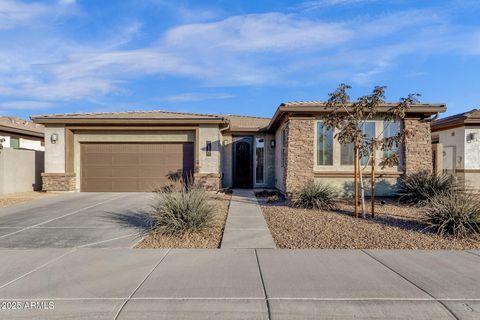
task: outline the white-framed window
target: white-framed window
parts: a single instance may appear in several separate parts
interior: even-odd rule
[[[383,137],[386,138],[395,136],[399,133],[400,129],[400,122],[396,121],[397,122],[390,122],[384,121],[383,124]],[[384,150],[383,153],[383,158],[386,158],[391,156],[395,154],[399,155],[399,145],[395,144],[391,150]]]
[[[354,151],[353,144],[340,144],[334,137],[336,131],[328,130],[323,126],[323,122],[321,120],[317,120],[316,129],[316,136],[315,145],[316,149],[315,160],[315,164],[318,169],[328,166],[338,168],[351,168],[354,164]],[[389,137],[397,135],[400,129],[400,122],[390,123],[379,120],[373,121],[366,121],[362,127],[362,132],[367,139],[374,137]],[[399,152],[400,146],[395,146],[395,148],[391,150],[382,152],[377,150],[377,157],[384,157]],[[369,160],[369,156],[364,156],[361,160],[361,165],[366,165]]]
[[[256,137],[255,140],[255,183],[258,184],[262,184],[264,183],[265,169],[265,138],[261,137]]]
[[[333,131],[324,126],[322,122],[318,120],[317,125],[317,132],[316,136],[317,146],[317,160],[316,162],[318,166],[329,166],[333,165]]]

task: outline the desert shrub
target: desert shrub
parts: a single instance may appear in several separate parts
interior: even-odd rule
[[[442,174],[439,175],[434,173],[426,172],[419,172],[402,177],[399,184],[400,192],[400,200],[409,203],[424,203],[436,196],[456,189],[455,179],[452,175]]]
[[[431,229],[442,235],[449,234],[459,237],[463,237],[475,233],[480,233],[480,201],[477,195],[469,193],[463,193],[455,191],[449,191],[433,198],[429,203],[424,220]]]
[[[335,189],[327,185],[326,185],[312,181],[309,181],[297,192],[293,194],[291,201],[292,206],[300,208],[319,209],[330,210],[336,208],[335,201],[337,195]]]
[[[176,235],[184,233],[187,231],[199,231],[209,227],[214,223],[215,218],[214,207],[210,204],[208,195],[204,189],[197,187],[192,187],[179,190],[169,190],[165,192],[160,190],[155,193],[157,198],[153,205],[153,209],[149,216],[150,224],[152,231],[168,235]]]

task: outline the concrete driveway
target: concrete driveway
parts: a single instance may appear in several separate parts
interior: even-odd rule
[[[71,193],[49,198],[36,200],[6,208],[0,210],[0,248],[58,248],[81,247],[130,247],[139,240],[138,233],[144,225],[143,217],[151,202],[152,193]]]

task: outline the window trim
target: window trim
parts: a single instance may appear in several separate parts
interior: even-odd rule
[[[318,165],[318,154],[317,149],[318,143],[317,139],[318,135],[318,122],[322,122],[322,119],[315,119],[314,132],[314,140],[313,138],[314,150],[313,158],[314,164],[313,172],[330,172],[339,171],[337,172],[353,171],[355,165],[341,165],[341,145],[335,137],[336,129],[333,130],[333,165]],[[400,164],[398,166],[388,167],[382,170],[378,164],[381,161],[377,160],[383,158],[383,150],[376,150],[376,165],[375,170],[379,172],[390,172],[394,171],[400,173],[404,171],[403,160],[404,162],[404,145],[400,144],[398,147]],[[384,120],[378,119],[373,119],[366,121],[375,123],[375,135],[379,135],[383,129]],[[403,130],[403,121],[400,121],[399,130]],[[365,172],[369,172],[370,165],[365,170]]]
[[[316,120],[315,124],[314,137],[314,166],[317,167],[326,168],[330,168],[334,166],[335,164],[335,144],[336,140],[334,136],[335,136],[335,130],[332,130],[332,164],[319,164],[318,151],[318,127],[321,122],[323,127],[323,121],[321,120]]]
[[[255,153],[254,162],[254,185],[259,186],[265,185],[267,180],[266,164],[267,142],[266,136],[254,136],[254,155]],[[257,182],[257,159],[256,155],[257,147],[257,139],[262,139],[264,140],[263,153],[263,181],[261,182]]]

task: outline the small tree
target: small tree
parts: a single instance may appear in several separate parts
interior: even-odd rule
[[[372,217],[374,213],[375,181],[376,150],[388,151],[398,147],[404,142],[406,136],[411,134],[405,130],[400,130],[394,135],[384,137],[384,133],[388,126],[404,119],[407,111],[412,104],[418,103],[418,94],[410,94],[405,98],[401,98],[399,103],[389,104],[389,109],[385,112],[379,112],[379,108],[385,103],[385,86],[376,86],[370,95],[365,95],[352,102],[348,93],[350,86],[342,83],[335,91],[329,94],[330,97],[324,109],[330,112],[324,117],[324,125],[327,129],[335,130],[335,138],[342,144],[352,144],[354,151],[354,178],[355,200],[355,217],[358,217],[359,185],[361,194],[362,216],[366,218],[365,207],[363,176],[362,171],[370,164],[372,169],[371,174],[371,193]],[[379,117],[387,123],[380,134],[368,136],[364,131],[367,122]],[[383,168],[400,164],[398,154],[394,153],[383,158],[379,165]],[[360,164],[360,158],[368,159],[363,169]]]

